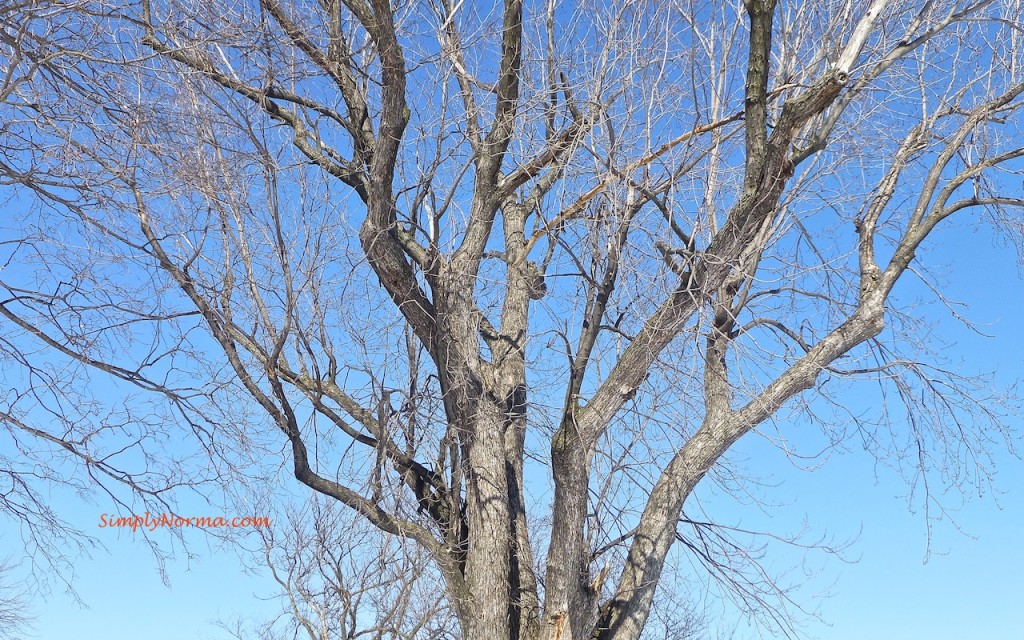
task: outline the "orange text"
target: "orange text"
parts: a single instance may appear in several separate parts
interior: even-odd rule
[[[158,515],[152,515],[147,511],[144,515],[116,516],[112,514],[101,514],[99,528],[113,527],[122,528],[131,528],[133,532],[141,527],[152,531],[161,527],[198,527],[203,528],[248,527],[265,528],[271,526],[271,520],[267,517],[182,517],[165,513]]]

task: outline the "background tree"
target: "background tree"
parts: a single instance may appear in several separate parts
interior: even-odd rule
[[[353,513],[326,499],[314,498],[306,508],[290,510],[286,522],[277,527],[256,531],[261,544],[257,552],[279,588],[282,606],[280,614],[268,620],[226,622],[221,625],[239,639],[307,638],[311,640],[331,640],[337,638],[369,638],[379,640],[410,640],[416,638],[449,639],[458,637],[458,626],[447,604],[443,584],[431,570],[429,560],[419,547],[401,544],[394,539],[382,539],[377,530]]]
[[[4,640],[18,640],[23,637],[21,633],[29,629],[31,622],[31,616],[26,593],[13,586],[14,581],[10,579],[11,567],[8,560],[4,560],[0,565],[0,637]]]
[[[936,507],[932,484],[984,482],[986,448],[1002,431],[984,385],[932,365],[896,284],[909,272],[929,282],[919,263],[935,226],[956,214],[985,216],[1009,230],[1019,229],[1020,6],[1014,0],[825,2],[476,3],[361,0],[203,2],[127,1],[8,5],[3,24],[6,81],[0,171],[19,217],[5,232],[2,316],[18,386],[3,399],[6,428],[67,450],[69,441],[114,448],[127,428],[134,447],[84,459],[142,470],[129,485],[140,497],[162,485],[248,478],[283,458],[299,483],[344,505],[396,544],[418,545],[442,580],[463,638],[626,639],[641,638],[689,497],[698,483],[726,470],[724,455],[736,441],[786,410],[813,412],[812,399],[841,403],[844,380],[874,380],[906,408],[886,404],[879,422],[824,423],[832,438],[857,437],[925,482],[925,505]],[[85,412],[99,376],[130,396]],[[151,474],[148,444],[162,440],[174,454],[171,473]],[[120,418],[102,439],[87,433],[104,409]],[[184,442],[199,456],[180,458]]]

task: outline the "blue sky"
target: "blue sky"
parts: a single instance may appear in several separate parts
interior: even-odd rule
[[[799,628],[811,637],[834,640],[859,638],[957,640],[965,638],[1009,638],[1019,634],[1020,575],[1024,575],[1024,553],[1019,544],[1024,535],[1024,463],[1004,448],[995,450],[992,491],[963,495],[952,493],[941,497],[945,504],[962,507],[932,524],[929,554],[929,528],[918,503],[911,513],[906,481],[861,450],[833,455],[816,471],[797,470],[778,450],[753,436],[740,442],[736,451],[757,463],[751,467],[779,486],[762,491],[762,495],[775,504],[762,515],[757,509],[726,507],[728,515],[746,526],[782,533],[798,530],[805,520],[811,532],[828,533],[836,542],[853,541],[843,554],[849,563],[832,559],[808,563],[812,570],[820,569],[797,594],[797,600],[817,610],[824,622],[809,621]],[[956,344],[945,355],[966,373],[996,372],[997,383],[1007,386],[1021,379],[1024,350],[1020,318],[1024,296],[1015,250],[988,230],[961,224],[938,229],[925,253],[931,264],[949,266],[932,270],[946,280],[943,295],[966,304],[962,313],[990,338],[968,331],[947,316],[936,315],[938,336]],[[783,549],[767,561],[780,572],[802,561],[804,555]],[[1007,417],[1019,447],[1024,421],[1017,415]],[[741,624],[736,637],[759,637]]]

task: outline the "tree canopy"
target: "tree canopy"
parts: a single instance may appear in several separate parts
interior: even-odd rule
[[[933,230],[955,216],[988,221],[1016,242],[1021,226],[1022,8],[1018,0],[654,2],[259,0],[214,3],[186,0],[23,0],[0,6],[0,181],[9,215],[0,232],[0,351],[9,386],[0,397],[0,482],[0,510],[26,522],[27,543],[56,565],[74,535],[46,505],[44,486],[55,483],[104,492],[126,507],[173,504],[182,491],[242,493],[283,467],[303,486],[359,523],[378,547],[414,563],[413,578],[443,583],[443,599],[391,618],[396,637],[427,637],[450,619],[444,633],[465,638],[638,640],[645,633],[674,545],[729,579],[728,547],[713,524],[683,517],[694,488],[729,469],[725,455],[736,441],[775,419],[777,429],[804,412],[837,444],[853,438],[925,483],[925,504],[937,504],[933,487],[987,482],[986,455],[1004,434],[996,394],[987,383],[944,367],[917,331],[921,318],[898,291],[901,280],[931,282],[924,256]],[[872,416],[843,411],[844,395],[854,383],[875,385],[886,400]],[[319,557],[341,582],[346,560]],[[817,418],[820,402],[835,406],[835,416]]]

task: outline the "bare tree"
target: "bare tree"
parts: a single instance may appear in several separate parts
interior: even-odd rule
[[[121,407],[143,450],[153,437],[195,442],[220,481],[243,477],[282,449],[297,481],[344,505],[397,545],[417,545],[442,581],[463,638],[635,640],[643,635],[688,500],[698,483],[732,473],[724,457],[734,442],[788,411],[814,411],[813,399],[842,403],[843,380],[875,381],[886,399],[878,424],[851,416],[849,429],[826,426],[837,442],[856,437],[924,482],[926,506],[938,507],[930,483],[986,482],[986,451],[1003,431],[984,387],[929,359],[896,285],[906,274],[930,284],[921,260],[931,231],[956,215],[986,216],[1009,231],[1019,230],[1021,8],[1015,0],[824,2],[501,2],[342,0],[211,3],[170,0],[46,4],[27,1],[4,10],[5,74],[1,170],[18,222],[5,230],[1,314],[21,391],[5,397],[4,424],[61,447],[67,440],[32,423],[93,424],[67,405],[68,394],[89,394],[93,375],[131,396]]]
[[[316,640],[367,638],[379,640],[410,640],[416,638],[449,639],[458,637],[458,625],[448,605],[442,580],[431,571],[429,560],[421,548],[400,544],[394,539],[382,539],[366,521],[336,505],[315,497],[305,509],[290,509],[286,525],[273,529],[261,529],[259,555],[279,588],[278,595],[283,605],[279,614],[271,619],[247,624],[243,621],[222,625],[240,639],[300,637]]]
[[[0,637],[4,640],[18,640],[24,636],[19,635],[30,628],[32,618],[30,612],[26,593],[11,585],[12,581],[13,565],[7,560],[2,560],[0,564]]]

